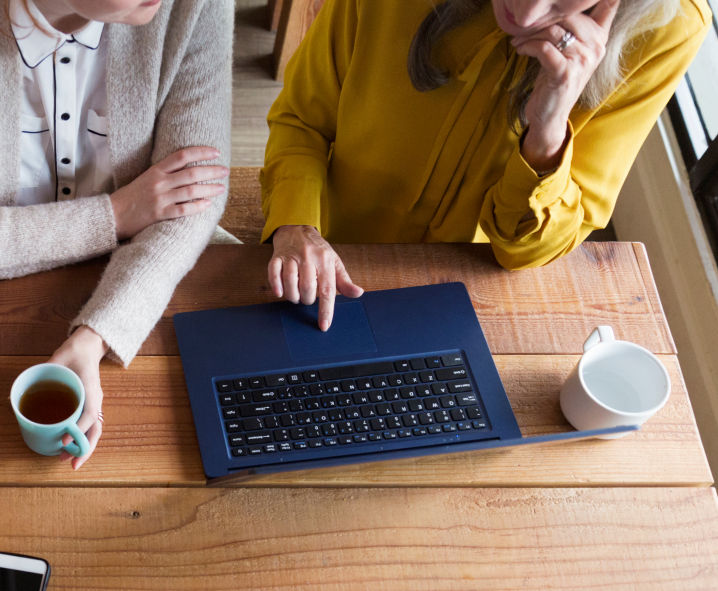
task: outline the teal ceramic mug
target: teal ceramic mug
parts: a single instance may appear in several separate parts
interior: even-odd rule
[[[79,457],[89,453],[90,446],[86,436],[78,429],[77,422],[84,408],[85,394],[83,383],[77,374],[67,367],[51,363],[44,363],[29,367],[16,378],[11,388],[10,400],[25,442],[29,448],[39,454],[50,456],[59,455],[63,449],[74,456]],[[61,406],[47,397],[50,393],[50,389],[37,393],[46,384],[56,386],[58,398],[66,398]],[[64,434],[69,434],[74,441],[65,446],[62,442]],[[30,397],[33,393],[45,396],[34,401],[22,399],[26,396]],[[53,412],[62,414],[53,418]],[[61,413],[66,406],[67,412]],[[31,420],[26,414],[36,420]]]

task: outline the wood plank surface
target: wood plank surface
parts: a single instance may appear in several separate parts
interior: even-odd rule
[[[575,251],[546,267],[510,272],[498,267],[488,245],[472,244],[336,245],[353,279],[368,290],[456,281],[464,281],[493,354],[580,354],[584,340],[597,324],[613,325],[617,338],[633,341],[656,353],[674,354],[675,347],[647,267],[644,249],[630,243],[585,243]],[[0,282],[0,355],[49,355],[65,340],[69,323],[92,293],[106,261],[100,259],[35,275]],[[177,312],[274,301],[266,277],[266,265],[271,255],[271,245],[216,245],[208,247],[195,267],[181,283],[158,325],[141,348],[140,355],[173,355],[178,353],[171,317]]]
[[[323,4],[325,0],[283,0],[274,49],[275,76],[276,80],[282,80],[287,63],[298,47]]]
[[[247,486],[556,486],[708,485],[712,481],[675,356],[662,356],[674,386],[669,403],[638,432],[614,441],[595,440],[498,450],[490,450],[255,476],[239,485]],[[24,446],[7,398],[0,401],[0,485],[63,486],[105,485],[202,486],[205,482],[179,358],[158,356],[137,358],[128,371],[106,362],[102,365],[105,429],[98,449],[81,470],[75,472],[59,460],[36,455]],[[561,385],[579,357],[575,356],[507,356],[496,356],[497,367],[524,437],[572,430],[561,414],[558,398]],[[0,391],[8,392],[15,375],[39,358],[0,357]]]
[[[718,575],[718,508],[714,489],[661,488],[653,489],[299,489],[22,489],[0,488],[0,506],[24,509],[5,512],[0,544],[4,550],[45,557],[53,567],[49,591],[88,589],[157,590],[306,590],[343,591],[373,589],[378,591],[479,590],[503,591],[595,589],[653,591],[714,590]]]

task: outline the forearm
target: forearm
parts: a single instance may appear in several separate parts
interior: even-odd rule
[[[107,194],[95,197],[81,198],[75,200],[22,207],[0,207],[0,278],[9,278],[49,269],[102,255],[114,249],[117,244],[112,208]]]

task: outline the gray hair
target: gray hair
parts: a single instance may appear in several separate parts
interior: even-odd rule
[[[678,14],[681,0],[622,0],[619,5],[617,13],[612,25],[604,57],[583,91],[578,103],[582,107],[590,109],[598,107],[622,82],[624,73],[622,60],[624,52],[644,34],[669,22]],[[409,51],[408,69],[412,83],[417,90],[424,91],[435,89],[447,83],[449,79],[448,73],[433,62],[431,57],[433,45],[445,34],[479,11],[487,0],[447,0],[435,7],[418,28]],[[523,109],[529,96],[540,67],[537,60],[531,59],[527,68],[520,80],[510,91],[509,118],[513,126],[518,121],[524,127]]]

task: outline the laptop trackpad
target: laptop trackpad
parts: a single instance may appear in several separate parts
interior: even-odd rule
[[[334,316],[330,329],[324,333],[317,326],[317,305],[307,306],[297,305],[282,311],[281,316],[284,332],[291,357],[296,361],[306,361],[318,358],[343,356],[375,352],[377,348],[362,301],[341,302],[336,301]]]

